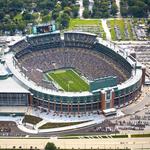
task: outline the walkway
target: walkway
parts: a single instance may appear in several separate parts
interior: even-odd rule
[[[79,15],[80,19],[83,19],[83,13],[84,9],[83,4],[83,0],[79,0],[79,4],[80,6],[79,11]]]
[[[28,126],[24,126],[24,125],[20,119],[20,122],[18,124],[18,128],[23,131],[27,133],[31,133],[36,134],[40,133],[53,132],[69,130],[72,130],[89,126],[99,123],[101,123],[106,118],[102,115],[92,114],[91,115],[85,114],[79,117],[77,116],[79,115],[73,116],[74,115],[66,116],[65,114],[57,115],[55,114],[54,116],[54,112],[51,111],[49,114],[45,112],[42,112],[41,114],[40,110],[36,110],[36,112],[33,108],[32,111],[30,111],[29,115],[37,116],[43,119],[42,121],[35,125],[29,124]],[[49,122],[53,123],[66,122],[81,122],[84,121],[89,121],[87,122],[76,125],[69,126],[57,128],[45,129],[37,129],[41,126]],[[118,112],[119,117],[120,116],[120,112]]]
[[[102,24],[104,31],[106,34],[106,39],[110,41],[111,41],[111,36],[110,31],[107,24],[107,20],[106,19],[102,19]]]
[[[121,18],[120,5],[120,0],[116,0],[116,4],[118,8],[118,10],[117,17],[120,18]]]
[[[89,11],[93,12],[93,10],[94,0],[89,0]]]

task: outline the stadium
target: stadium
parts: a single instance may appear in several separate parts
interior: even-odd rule
[[[26,106],[39,107],[45,109],[46,111],[63,112],[71,113],[90,112],[100,112],[114,108],[119,108],[124,107],[136,99],[141,93],[141,89],[145,79],[145,69],[136,59],[114,44],[102,40],[94,34],[82,32],[69,31],[62,34],[58,32],[29,35],[16,42],[16,43],[10,46],[9,52],[4,54],[0,61],[2,69],[4,67],[7,69],[0,74],[0,106]]]

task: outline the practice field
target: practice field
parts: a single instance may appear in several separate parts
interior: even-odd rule
[[[60,69],[62,70],[51,71],[47,73],[46,74],[50,81],[51,80],[52,80],[60,86],[64,91],[75,92],[85,91],[89,91],[89,86],[87,82],[82,79],[78,73],[71,69],[64,70]]]

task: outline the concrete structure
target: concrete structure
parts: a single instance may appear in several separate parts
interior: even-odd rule
[[[142,65],[135,60],[132,56],[128,56],[123,50],[112,44],[102,40],[98,38],[93,34],[78,32],[65,32],[63,39],[60,35],[60,33],[49,33],[42,35],[36,35],[28,36],[22,39],[13,45],[10,50],[13,51],[5,55],[6,68],[10,70],[14,77],[16,81],[16,86],[21,85],[27,94],[26,102],[22,105],[39,106],[48,111],[52,110],[54,111],[63,112],[74,113],[100,111],[111,108],[118,108],[123,107],[127,105],[136,99],[141,91],[141,87],[144,81],[145,72]],[[48,89],[41,87],[31,81],[26,74],[26,69],[22,65],[18,63],[18,59],[21,57],[38,50],[43,50],[49,49],[54,47],[58,48],[65,47],[78,47],[85,48],[89,50],[93,50],[108,57],[117,63],[121,65],[124,70],[128,71],[130,75],[129,79],[122,83],[111,87],[106,87],[92,91],[80,92],[64,92],[56,90]],[[0,105],[6,105],[2,102],[5,98],[3,96],[4,90],[7,94],[11,93],[7,88],[1,88],[0,95]],[[5,87],[5,80],[1,80],[0,81],[0,86]],[[14,103],[6,104],[10,106],[15,105],[20,105],[19,101],[17,104]],[[21,91],[19,92],[23,94],[25,92]],[[11,79],[6,79],[7,80]]]

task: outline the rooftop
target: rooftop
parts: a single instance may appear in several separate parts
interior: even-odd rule
[[[2,80],[0,80],[0,92],[3,93],[29,93],[29,91],[21,86],[18,82],[15,81],[18,80],[13,77],[9,77],[9,78]]]

